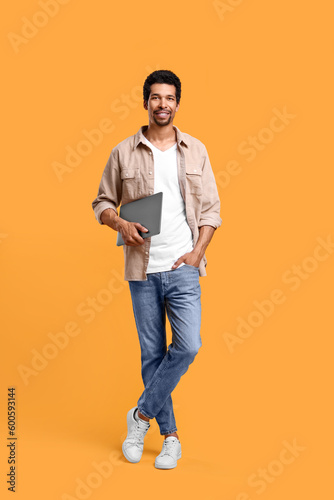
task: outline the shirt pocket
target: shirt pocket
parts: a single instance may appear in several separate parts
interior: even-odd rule
[[[202,194],[202,170],[200,165],[198,164],[187,164],[186,167],[186,178],[187,184],[189,188],[189,191],[191,194],[200,195]]]
[[[137,198],[138,194],[138,187],[139,169],[131,168],[122,168],[121,172],[122,188],[122,200],[132,200]]]

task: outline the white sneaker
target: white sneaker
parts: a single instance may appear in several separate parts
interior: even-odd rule
[[[122,445],[122,450],[124,455],[126,459],[132,463],[136,463],[140,461],[142,455],[144,442],[144,438],[150,426],[149,422],[145,422],[139,419],[138,421],[134,418],[134,414],[138,407],[135,407],[128,411],[127,416],[127,423],[128,433],[126,438]]]
[[[165,438],[163,444],[162,450],[155,460],[155,467],[161,469],[171,469],[177,467],[177,461],[181,456],[181,444],[177,437],[173,436],[168,436],[170,437]]]

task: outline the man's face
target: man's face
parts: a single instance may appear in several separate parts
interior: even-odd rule
[[[149,124],[154,123],[159,126],[165,126],[172,123],[176,112],[179,108],[179,104],[176,103],[176,90],[174,85],[156,83],[151,85],[151,90],[148,102],[144,101],[144,108],[148,110],[149,120]]]

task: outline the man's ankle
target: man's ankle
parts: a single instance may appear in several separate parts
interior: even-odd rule
[[[141,414],[139,410],[137,410],[137,414],[139,418],[148,422],[150,419],[147,417]]]
[[[173,432],[173,433],[165,435],[164,437],[166,440],[166,438],[171,436],[176,437],[179,441],[179,437],[177,433],[178,432]]]

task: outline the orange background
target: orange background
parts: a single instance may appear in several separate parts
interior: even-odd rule
[[[285,499],[330,497],[333,493],[331,461],[333,444],[332,377],[333,317],[332,313],[334,248],[320,249],[319,240],[334,239],[333,221],[332,124],[333,119],[332,8],[329,1],[318,5],[284,0],[278,2],[238,0],[190,2],[79,2],[69,0],[48,16],[37,1],[8,2],[1,23],[3,45],[1,226],[0,231],[2,329],[0,410],[2,435],[0,451],[1,475],[0,496],[7,499],[7,387],[15,386],[17,402],[17,499],[30,499],[185,498],[213,500]],[[172,395],[184,455],[175,470],[160,472],[153,467],[163,441],[154,420],[147,436],[142,461],[134,466],[122,458],[121,445],[126,433],[126,412],[135,404],[143,389],[140,373],[140,352],[127,283],[123,281],[123,250],[116,247],[116,233],[96,222],[91,205],[112,147],[147,123],[147,113],[142,107],[141,89],[147,74],[156,69],[172,69],[182,80],[181,105],[174,124],[206,144],[219,189],[222,223],[207,251],[207,276],[202,279],[202,349]],[[85,131],[96,129],[107,118],[114,127],[71,166],[65,163],[68,148],[79,148]],[[50,356],[34,373],[22,377],[22,370],[31,368],[36,351]],[[67,329],[68,344],[63,348],[54,348],[53,336]],[[288,116],[283,128],[272,117],[285,109]],[[68,167],[59,180],[55,172],[55,161]],[[254,303],[266,302],[269,313],[265,317]],[[298,446],[295,456],[285,450],[288,444]],[[93,466],[105,462],[104,477]],[[40,28],[25,28],[27,21],[39,24]],[[257,147],[245,153],[255,136]],[[96,298],[98,311],[87,304]],[[241,318],[250,325],[238,330]],[[267,479],[259,479],[265,468]]]

